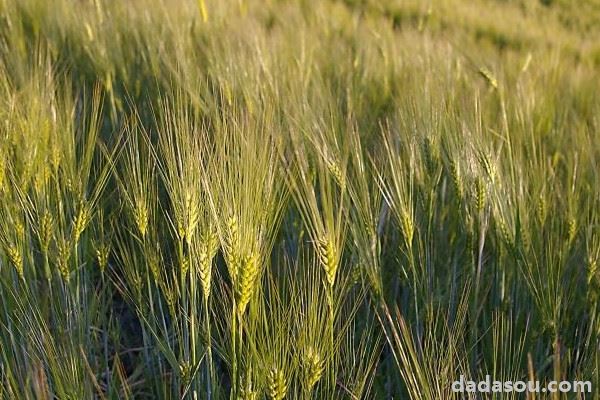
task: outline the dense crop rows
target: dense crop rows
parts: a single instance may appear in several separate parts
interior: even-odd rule
[[[600,389],[600,327],[598,303],[600,291],[600,47],[591,37],[600,34],[600,5],[594,0],[580,2],[523,0],[351,1],[0,0],[0,399],[396,399],[482,398],[452,392],[451,383],[461,375],[477,381],[489,374],[499,380],[589,380]],[[488,398],[524,398],[515,392]]]

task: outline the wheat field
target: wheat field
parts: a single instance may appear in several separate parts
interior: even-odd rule
[[[600,1],[596,0],[0,0],[0,399],[238,399],[242,400],[325,399],[597,399],[600,383]],[[589,393],[458,393],[452,389],[457,379],[480,381],[488,375],[499,381],[590,381]]]

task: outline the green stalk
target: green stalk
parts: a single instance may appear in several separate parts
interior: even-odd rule
[[[335,354],[334,341],[334,333],[335,317],[333,295],[333,285],[328,285],[327,290],[327,297],[329,312],[329,339],[330,357],[328,362],[330,374],[329,375],[330,382],[334,391],[335,391],[336,380],[336,376],[334,366],[334,362],[333,358]]]
[[[186,275],[184,272],[182,267],[185,260],[184,255],[183,243],[183,239],[180,238],[177,242],[178,255],[180,262],[180,289],[182,304],[183,311],[183,315],[188,315],[188,306],[186,292],[185,288],[186,286]],[[180,347],[183,349],[183,354],[180,353],[184,360],[189,360],[189,333],[187,328],[187,324],[183,323],[182,322],[183,338],[182,342],[184,345]]]
[[[191,304],[189,312],[190,324],[191,357],[191,364],[194,370],[196,366],[197,361],[196,336],[196,309],[197,305],[196,298],[196,280],[192,275],[191,258],[188,250],[188,269],[190,276],[190,290]],[[199,378],[196,375],[194,378],[194,383],[192,384],[192,388],[193,398],[197,398],[197,394],[199,386],[197,382]],[[188,249],[189,247],[189,241],[188,243]]]
[[[236,303],[234,297],[233,302],[231,320],[231,335],[232,357],[232,367],[231,386],[230,399],[232,400],[236,399],[237,389],[237,369],[238,371],[236,346],[237,338],[237,322]]]
[[[212,340],[210,319],[209,304],[209,299],[208,295],[203,295],[204,300],[205,324],[205,329],[207,337],[207,377],[207,396],[208,400],[211,400],[212,396],[212,386],[214,378],[214,371],[212,355]]]

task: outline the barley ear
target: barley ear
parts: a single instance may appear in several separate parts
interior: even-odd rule
[[[18,247],[13,244],[9,244],[11,245],[6,246],[6,252],[9,259],[14,268],[21,279],[24,279],[24,268],[22,254]]]
[[[69,261],[71,253],[71,244],[67,239],[61,238],[57,243],[57,252],[56,263],[59,273],[64,281],[68,283],[70,279],[70,274]]]
[[[198,256],[199,260],[199,268],[198,270],[205,300],[209,299],[211,287],[212,261],[218,249],[218,238],[216,232],[212,231],[202,232],[200,248],[200,252]]]
[[[254,291],[256,284],[256,280],[259,274],[258,258],[255,253],[247,256],[242,260],[238,274],[238,279],[236,287],[236,300],[239,313],[243,315]]]
[[[273,367],[268,371],[267,376],[267,383],[268,397],[272,400],[283,400],[287,393],[287,381],[285,376],[282,370],[276,367]]]
[[[145,201],[141,199],[137,199],[133,212],[134,220],[142,239],[144,239],[146,235],[148,224],[149,217],[148,208]]]
[[[337,251],[334,245],[333,241],[325,236],[318,241],[318,251],[319,259],[323,268],[325,272],[327,281],[330,287],[334,286],[339,261]]]
[[[226,233],[225,237],[224,250],[228,271],[233,282],[237,281],[236,280],[240,261],[239,250],[240,241],[236,217],[229,217],[226,221]]]
[[[90,220],[91,216],[91,211],[87,202],[81,201],[78,208],[78,211],[73,221],[73,226],[72,230],[73,236],[73,240],[76,244],[78,242],[81,235],[87,226]]]
[[[308,392],[312,391],[313,388],[318,382],[321,378],[324,371],[324,361],[318,352],[310,345],[306,350],[304,356],[303,364],[304,372],[304,377],[303,382],[305,390]]]

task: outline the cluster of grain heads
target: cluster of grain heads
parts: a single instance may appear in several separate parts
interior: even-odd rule
[[[4,123],[1,128],[2,178],[0,205],[2,211],[1,242],[7,261],[0,274],[4,285],[14,269],[23,283],[9,292],[0,290],[3,306],[0,318],[13,338],[1,343],[14,354],[14,361],[4,358],[0,362],[21,386],[13,397],[18,397],[23,389],[23,398],[42,398],[54,395],[60,397],[69,392],[78,398],[89,397],[88,379],[83,374],[83,359],[87,357],[95,369],[102,350],[97,345],[98,337],[103,335],[103,322],[94,304],[111,307],[104,295],[106,286],[96,286],[94,266],[95,252],[92,238],[88,232],[108,175],[106,166],[98,151],[101,146],[98,121],[100,96],[97,92],[91,97],[84,93],[75,96],[69,89],[68,79],[59,78],[50,65],[43,62],[23,72],[22,81],[2,82],[3,89],[8,91],[1,102],[0,111]],[[35,384],[32,374],[39,374],[39,387],[32,389]],[[7,376],[3,370],[1,387]],[[32,397],[27,394],[31,389],[36,395]],[[101,328],[95,330],[89,329],[90,325]]]

